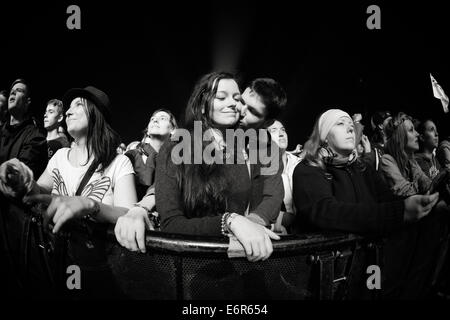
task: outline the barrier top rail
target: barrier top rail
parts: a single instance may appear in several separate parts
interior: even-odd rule
[[[228,239],[223,237],[199,236],[176,234],[167,233],[156,231],[147,231],[146,236],[146,245],[149,249],[174,253],[197,253],[220,254],[226,254],[229,248],[230,243]],[[333,232],[331,233],[308,233],[297,235],[293,235],[281,236],[281,240],[276,240],[272,241],[273,247],[275,253],[288,252],[296,252],[298,253],[311,251],[311,249],[324,249],[363,240],[363,237],[353,234],[349,234]],[[116,241],[113,233],[110,232],[110,237]]]

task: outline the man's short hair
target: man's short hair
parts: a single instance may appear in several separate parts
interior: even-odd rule
[[[50,105],[52,105],[56,107],[59,114],[63,114],[64,113],[64,109],[63,102],[61,100],[57,99],[52,99],[47,102],[47,106]]]
[[[15,85],[19,83],[21,83],[25,85],[27,89],[27,96],[30,97],[31,95],[31,87],[28,81],[22,78],[17,78],[12,84],[10,88],[10,92],[14,86]]]
[[[286,106],[287,102],[287,96],[284,90],[278,82],[273,79],[269,78],[257,78],[251,82],[249,87],[260,96],[261,99],[267,109],[266,120],[270,120],[275,119],[283,112]]]
[[[0,93],[0,95],[5,96],[3,97],[8,98],[8,92],[5,90],[1,90]]]

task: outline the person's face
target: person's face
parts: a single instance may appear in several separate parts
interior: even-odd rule
[[[341,155],[346,156],[350,154],[355,148],[355,133],[354,124],[351,118],[345,117],[341,117],[333,126],[330,130],[327,137],[329,147],[335,152]]]
[[[117,148],[116,150],[117,154],[124,154],[126,151],[126,147],[122,142]]]
[[[30,103],[30,99],[28,96],[28,90],[25,84],[21,83],[16,83],[11,89],[8,101],[8,110],[12,113],[25,113],[27,108]]]
[[[418,150],[419,150],[419,146],[418,139],[419,134],[417,133],[411,120],[408,119],[403,122],[403,126],[405,127],[407,134],[407,141],[406,148],[405,148],[407,153],[412,153]]]
[[[66,113],[66,118],[67,130],[72,137],[79,137],[87,134],[88,126],[88,119],[86,111],[87,107],[84,102],[82,98],[75,98],[71,103],[69,108]]]
[[[255,92],[249,88],[246,88],[238,105],[238,110],[240,113],[240,127],[247,128],[253,128],[257,129],[262,127],[266,119],[267,110],[259,95]]]
[[[56,128],[63,119],[63,115],[62,114],[58,112],[58,107],[54,106],[56,105],[48,104],[44,116],[44,128],[48,130],[51,129]]]
[[[427,121],[426,121],[424,126],[425,130],[421,138],[425,146],[425,148],[432,150],[432,149],[437,148],[439,141],[439,137],[438,132],[436,126],[433,121],[429,120]]]
[[[239,88],[235,80],[231,79],[221,79],[218,84],[217,91],[213,101],[212,107],[210,111],[210,118],[214,125],[218,127],[230,127],[234,126],[237,122],[239,118],[239,113],[236,108],[237,104],[241,98]]]
[[[285,128],[279,121],[275,121],[272,125],[268,127],[268,132],[269,130],[272,139],[278,146],[281,150],[286,150],[288,145],[288,136],[286,132]]]
[[[153,114],[148,124],[147,131],[147,135],[160,135],[162,136],[169,135],[173,130],[174,129],[170,121],[170,115],[164,111],[160,111],[154,114]]]

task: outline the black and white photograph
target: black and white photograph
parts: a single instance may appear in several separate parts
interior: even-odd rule
[[[177,318],[275,318],[278,314],[277,301],[312,303],[318,308],[323,301],[450,301],[450,118],[449,114],[450,70],[448,10],[441,2],[399,3],[373,2],[235,1],[222,0],[134,2],[71,1],[6,2],[0,5],[1,50],[0,59],[0,261],[1,289],[9,299],[27,301],[143,300],[158,309],[156,301],[175,302],[170,313]]]

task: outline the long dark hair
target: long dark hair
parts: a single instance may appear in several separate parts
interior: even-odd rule
[[[88,160],[93,154],[94,158],[93,163],[98,170],[103,171],[110,165],[117,155],[116,150],[120,143],[121,142],[120,137],[116,131],[114,131],[103,115],[98,109],[93,102],[88,99],[82,98],[84,107],[88,120],[87,142]]]
[[[183,164],[180,168],[178,176],[178,180],[183,199],[186,217],[191,217],[213,216],[227,211],[227,191],[229,187],[227,178],[224,173],[223,169],[223,165],[214,164],[205,164],[202,159],[202,164],[196,164],[192,161],[194,156],[191,151],[191,164]],[[185,113],[185,128],[192,131],[194,127],[194,121],[201,121],[203,130],[215,127],[210,116],[210,111],[213,106],[214,99],[217,92],[217,88],[220,80],[225,79],[232,79],[236,81],[233,75],[223,72],[213,72],[202,77],[196,84],[187,105]],[[208,144],[203,141],[203,149]]]
[[[396,116],[390,119],[384,130],[387,137],[387,141],[385,145],[385,153],[390,155],[394,158],[397,163],[399,169],[402,174],[405,178],[409,179],[409,162],[410,158],[406,151],[406,147],[408,139],[406,129],[404,125],[404,121],[408,120],[413,121],[411,117],[406,114],[400,111]]]

